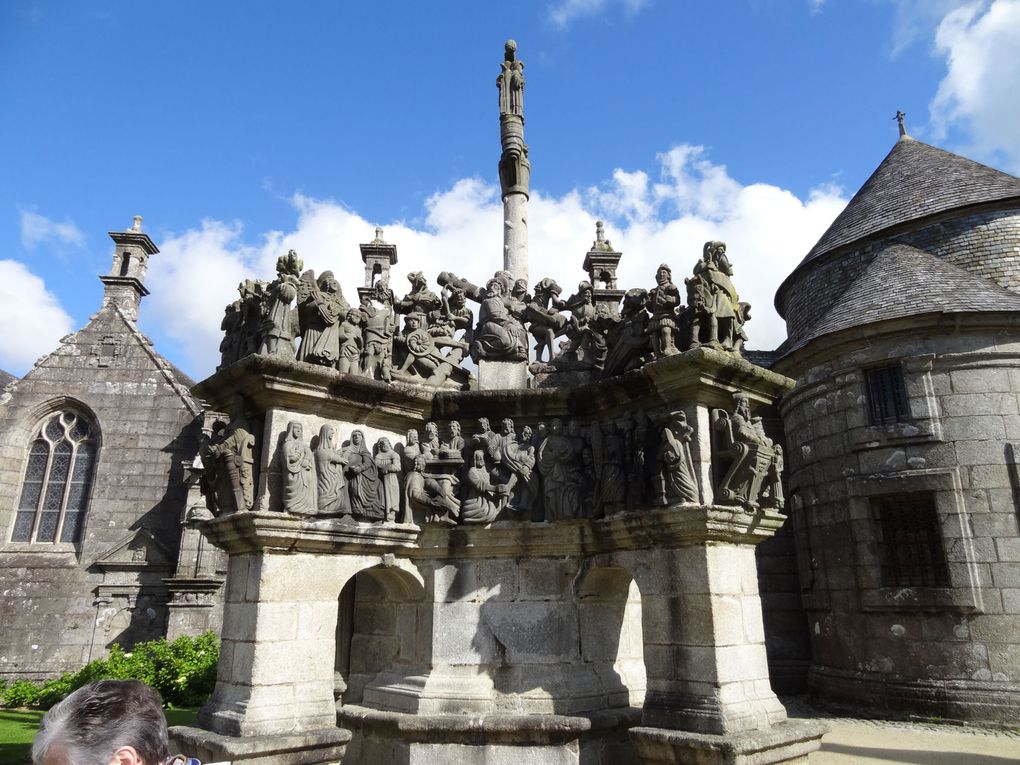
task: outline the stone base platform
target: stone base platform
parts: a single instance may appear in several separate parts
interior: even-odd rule
[[[345,763],[389,763],[395,765],[437,765],[442,762],[464,765],[635,765],[639,763],[634,747],[628,737],[628,730],[640,723],[640,709],[627,708],[574,716],[496,714],[480,716],[452,715],[417,715],[380,711],[358,706],[338,706],[338,724],[353,731]]]
[[[179,752],[199,759],[205,763],[215,763],[219,765],[336,765],[343,759],[347,745],[352,736],[350,731],[337,728],[291,735],[231,737],[188,726],[176,726],[169,729],[171,752]]]
[[[684,731],[642,727],[632,728],[630,734],[642,765],[771,765],[775,763],[797,763],[807,765],[809,755],[820,748],[821,738],[829,729],[824,724],[811,721],[789,721],[764,730],[722,735],[707,734]]]
[[[934,718],[966,724],[972,722],[1013,729],[1020,714],[1020,683],[1007,681],[939,680],[893,678],[886,674],[861,671],[850,671],[815,665],[811,667],[808,677],[809,700],[817,706],[851,710],[873,716],[893,718]]]

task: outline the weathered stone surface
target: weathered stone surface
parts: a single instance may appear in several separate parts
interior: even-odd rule
[[[756,731],[733,736],[718,736],[680,731],[670,731],[644,727],[631,728],[630,734],[642,765],[679,765],[683,763],[697,763],[701,765],[770,765],[774,763],[807,763],[810,753],[819,749],[822,735],[828,730],[823,724],[807,721],[785,722],[765,731]]]

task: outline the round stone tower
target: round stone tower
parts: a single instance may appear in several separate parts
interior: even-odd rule
[[[778,291],[775,303],[790,333],[774,369],[799,381],[780,409],[789,445],[788,465],[803,595],[814,650],[808,685],[817,701],[853,705],[889,715],[921,714],[961,720],[1016,721],[1020,706],[1020,545],[1017,523],[1020,366],[1020,179],[912,139],[903,132],[890,153]]]

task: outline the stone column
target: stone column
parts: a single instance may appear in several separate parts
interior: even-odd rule
[[[496,83],[500,94],[500,134],[502,151],[499,163],[499,172],[504,210],[504,269],[512,274],[514,278],[528,280],[528,231],[527,208],[530,192],[530,163],[528,157],[528,148],[524,140],[524,118],[523,109],[524,81],[524,63],[516,59],[516,43],[512,39],[505,44],[505,59]]]
[[[346,557],[305,554],[291,555],[265,551],[231,556],[227,580],[219,666],[215,691],[197,719],[200,726],[219,734],[239,736],[297,733],[334,727],[333,670],[335,651],[335,631],[340,587],[338,564],[351,564],[350,569],[371,564],[367,561],[348,561]]]
[[[528,280],[528,227],[527,210],[529,197],[523,193],[512,193],[503,197],[504,213],[504,270],[508,271],[517,279]]]
[[[753,516],[734,510],[712,507],[678,507],[671,509],[684,532],[678,547],[620,554],[618,560],[632,569],[641,592],[647,686],[641,726],[630,731],[642,763],[737,762],[753,751],[756,763],[784,762],[818,748],[823,727],[804,723],[791,723],[770,685],[754,549],[755,545],[772,534],[784,516],[761,511]]]

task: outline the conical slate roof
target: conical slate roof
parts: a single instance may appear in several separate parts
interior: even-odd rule
[[[788,353],[823,335],[874,322],[929,313],[1020,311],[1020,294],[1004,289],[988,279],[974,274],[909,245],[893,244],[882,250],[836,301],[831,310],[806,333],[780,348],[779,353]]]
[[[1020,196],[1020,179],[989,167],[903,135],[893,148],[804,259],[799,267],[834,249],[898,225],[961,207]]]

